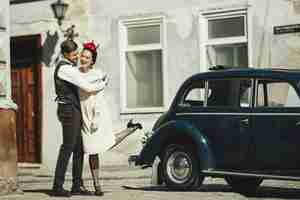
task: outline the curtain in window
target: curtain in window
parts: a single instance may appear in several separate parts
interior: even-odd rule
[[[207,55],[209,67],[217,65],[221,65],[233,67],[248,67],[248,58],[247,45],[245,44],[241,44],[237,45],[223,45],[207,46]]]
[[[157,107],[163,106],[163,101],[162,68],[162,56],[161,50],[154,50],[150,51],[126,52],[126,68],[127,106],[129,108]]]

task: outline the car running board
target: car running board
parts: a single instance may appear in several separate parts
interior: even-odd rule
[[[211,170],[202,170],[200,171],[206,175],[219,175],[224,176],[228,175],[233,176],[237,176],[254,177],[268,179],[286,180],[289,180],[300,181],[300,177],[286,176],[275,175],[263,174],[246,173],[234,172],[227,171]]]

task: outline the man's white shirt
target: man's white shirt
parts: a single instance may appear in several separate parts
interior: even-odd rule
[[[64,61],[68,63],[69,64],[62,65],[58,71],[58,77],[77,86],[87,92],[95,92],[101,90],[105,87],[105,82],[103,81],[99,81],[92,83],[90,83],[88,79],[87,81],[84,77],[84,73],[80,72],[78,68],[77,67],[73,67],[71,62],[65,59],[61,59]]]

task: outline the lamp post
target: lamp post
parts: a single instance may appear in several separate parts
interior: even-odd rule
[[[78,33],[75,33],[75,25],[71,25],[70,27],[65,30],[61,29],[62,21],[64,18],[69,5],[61,0],[57,0],[57,2],[51,4],[51,7],[53,11],[54,15],[58,22],[58,24],[61,30],[64,34],[64,38],[65,37],[68,39],[72,40],[75,38],[73,37],[78,37]]]
[[[57,0],[57,2],[51,4],[52,9],[54,13],[55,17],[58,21],[59,26],[63,25],[62,24],[62,20],[64,19],[66,11],[67,11],[69,5],[66,3],[65,3],[61,0]]]

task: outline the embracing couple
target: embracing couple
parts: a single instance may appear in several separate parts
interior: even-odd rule
[[[72,40],[68,39],[61,43],[61,50],[62,58],[57,65],[54,74],[55,90],[57,95],[56,100],[58,104],[57,111],[57,115],[62,127],[62,131],[63,141],[60,147],[55,172],[55,176],[52,191],[52,196],[60,196],[69,197],[72,195],[89,195],[93,194],[84,187],[82,177],[84,152],[89,155],[89,162],[95,190],[94,195],[102,196],[103,192],[100,185],[99,178],[99,154],[104,152],[120,143],[123,139],[136,130],[142,128],[141,124],[129,122],[126,128],[115,135],[112,130],[112,122],[107,104],[104,97],[104,90],[108,83],[108,76],[99,69],[94,68],[97,58],[97,47],[94,42],[88,42],[84,43],[80,55],[78,55],[78,45]],[[63,187],[66,172],[69,160],[73,153],[72,172],[73,179],[71,191],[67,191]],[[80,61],[80,67],[75,67],[79,56]]]

